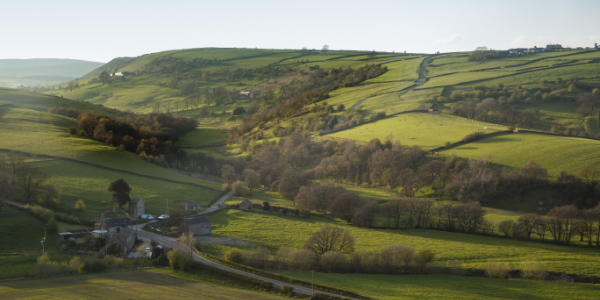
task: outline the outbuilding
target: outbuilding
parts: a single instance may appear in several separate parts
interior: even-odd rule
[[[211,222],[209,218],[205,216],[197,216],[195,217],[186,218],[182,220],[181,225],[182,232],[191,232],[195,235],[202,235],[211,234],[212,232],[211,228],[212,226]]]
[[[239,209],[246,211],[251,211],[252,209],[252,202],[248,201],[250,200],[244,199],[239,205]]]
[[[136,218],[144,214],[145,214],[145,202],[141,199],[137,198],[133,198],[130,203],[129,206],[129,213],[133,215]]]

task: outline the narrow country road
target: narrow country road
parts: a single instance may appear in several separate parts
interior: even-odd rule
[[[426,79],[425,76],[425,67],[429,59],[429,57],[423,60],[420,65],[420,74],[414,85],[410,86],[405,92],[398,95],[399,100],[403,95],[404,95],[411,91],[415,88],[424,84]]]
[[[219,199],[219,200],[206,210],[198,215],[203,215],[208,214],[217,210],[218,209],[220,204],[221,204],[229,198],[233,193],[233,191],[230,191]]]
[[[295,293],[307,295],[312,295],[312,289],[288,283],[286,283],[276,280],[246,272],[232,268],[213,262],[194,253],[193,256],[194,260],[220,269],[239,274],[249,277],[262,280],[273,283],[274,287],[288,286],[292,287]],[[179,242],[172,238],[148,232],[141,229],[142,225],[136,225],[137,229],[138,237],[145,240],[153,240],[169,247],[176,248],[180,246]],[[315,290],[315,293],[325,294],[350,299],[357,299],[346,296],[343,296],[326,292]]]

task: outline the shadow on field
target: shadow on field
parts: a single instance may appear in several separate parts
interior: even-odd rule
[[[117,285],[123,285],[128,286],[135,283],[146,285],[175,287],[189,284],[194,282],[171,276],[167,274],[151,272],[142,270],[127,270],[125,271],[115,271],[96,273],[66,275],[25,280],[21,280],[5,282],[0,282],[0,289],[4,288],[15,289],[25,289],[34,291],[37,289],[45,290],[49,288],[57,288],[62,289],[67,288],[73,288],[76,286],[81,286],[86,284],[97,285],[99,281],[104,281],[108,280],[115,281],[111,284],[114,288]]]

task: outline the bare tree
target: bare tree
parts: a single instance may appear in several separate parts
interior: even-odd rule
[[[227,184],[229,185],[234,178],[235,180],[235,169],[233,166],[226,164],[221,166],[221,176],[225,179]]]
[[[26,164],[20,166],[17,170],[16,175],[17,181],[17,185],[21,187],[22,190],[25,194],[27,203],[31,203],[31,198],[37,193],[39,188],[43,185],[47,178],[47,174],[42,173],[39,169]]]
[[[324,227],[315,233],[305,242],[303,247],[312,251],[319,256],[331,251],[338,251],[344,253],[352,253],[354,250],[354,239],[349,230],[334,226],[329,225]]]
[[[259,186],[260,178],[259,174],[254,170],[252,169],[245,169],[243,173],[244,180],[247,188],[249,189],[250,193],[251,196],[253,188],[255,188]]]

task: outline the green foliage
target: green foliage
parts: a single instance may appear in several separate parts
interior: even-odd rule
[[[231,262],[240,264],[244,262],[245,260],[244,256],[242,252],[236,249],[231,249],[227,251],[224,256],[224,259]]]
[[[244,239],[276,249],[283,247],[291,247],[300,248],[312,233],[327,225],[336,225],[349,230],[354,238],[356,251],[378,251],[388,244],[400,244],[420,249],[427,248],[435,253],[437,261],[443,262],[462,261],[465,268],[484,268],[487,260],[495,259],[502,262],[519,264],[523,261],[534,260],[544,263],[550,272],[571,272],[576,269],[581,274],[600,275],[594,267],[595,261],[600,261],[595,254],[597,250],[574,247],[566,247],[557,245],[474,235],[421,229],[393,230],[359,228],[347,225],[344,221],[316,217],[298,218],[291,216],[274,216],[262,214],[250,214],[234,210],[230,210],[217,213],[211,216],[214,234]],[[278,228],[277,233],[273,232],[272,228]]]

